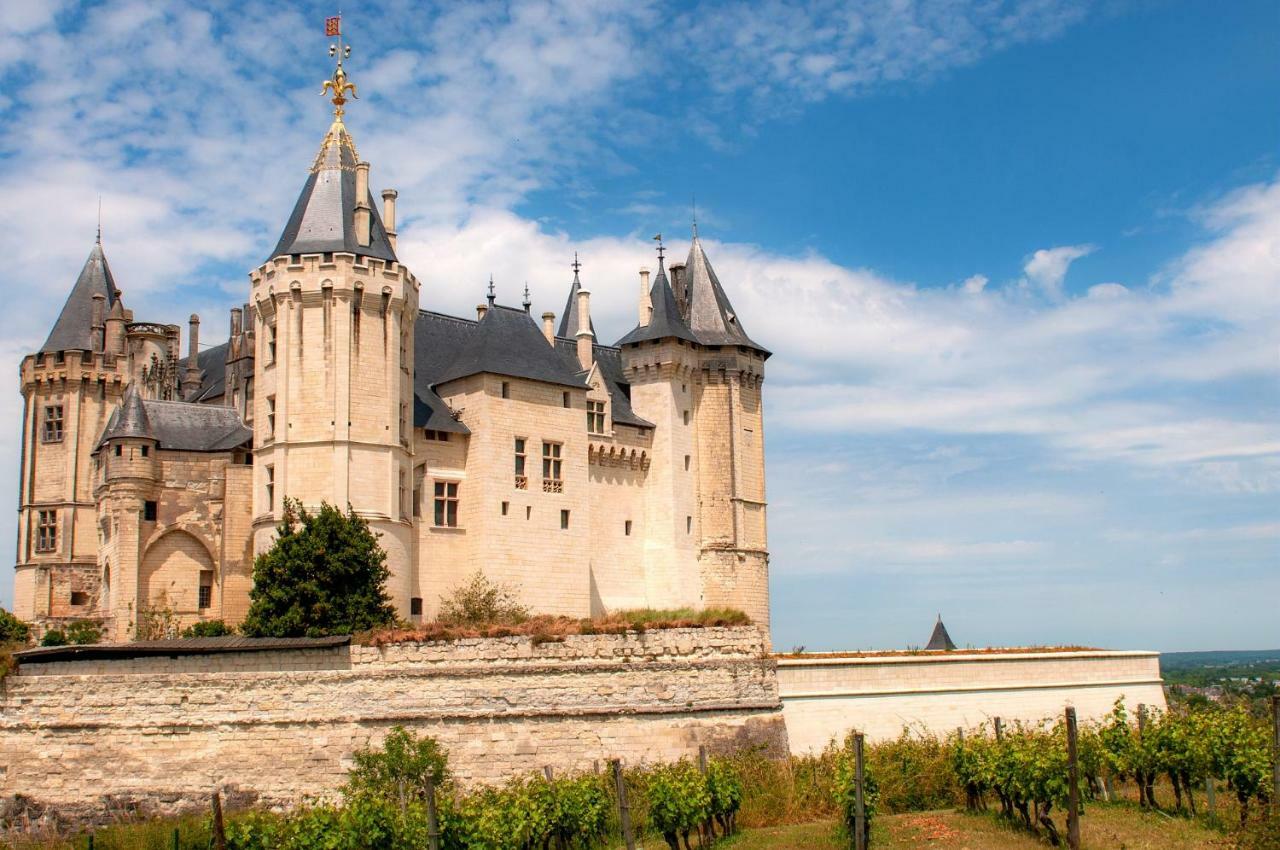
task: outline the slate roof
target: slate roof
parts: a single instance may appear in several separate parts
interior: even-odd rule
[[[354,223],[356,199],[356,165],[359,159],[352,139],[342,122],[335,122],[326,135],[311,170],[278,243],[268,260],[281,255],[310,253],[343,252],[395,262],[396,258],[370,190],[367,199],[371,212],[370,245],[361,247],[357,242]]]
[[[567,301],[556,335],[559,337],[572,338],[576,339],[576,335],[579,325],[578,296],[581,288],[578,272],[575,268],[574,277]],[[595,331],[593,319],[588,325],[594,337]]]
[[[769,355],[768,351],[750,339],[743,328],[707,257],[695,229],[684,273],[688,295],[688,327],[703,345],[728,345],[749,347]]]
[[[99,446],[114,438],[140,438],[156,440],[160,449],[205,452],[227,451],[252,442],[252,432],[242,421],[237,411],[223,406],[174,401],[144,400],[140,396],[132,383],[126,390],[120,405],[112,414],[99,442]]]
[[[426,366],[434,372],[430,382],[435,385],[481,373],[505,375],[576,388],[586,388],[576,368],[570,366],[547,342],[541,330],[528,313],[520,309],[491,304],[481,321],[471,323],[455,319],[452,329],[458,345],[452,348],[453,353],[444,366],[429,362]],[[432,347],[436,353],[443,354],[436,345]]]
[[[196,364],[201,371],[201,383],[199,388],[184,400],[190,402],[202,402],[222,397],[225,393],[226,356],[230,341],[199,351]],[[186,365],[190,357],[179,360],[177,368],[178,374],[185,374]]]
[[[616,347],[593,344],[593,356],[610,397],[611,415],[614,422],[641,428],[653,428],[655,424],[636,415],[630,403],[630,385],[626,382],[623,372],[620,349]],[[558,337],[556,341],[556,349],[573,368],[579,368],[576,339]],[[579,374],[585,382],[588,372],[579,370]]]
[[[952,641],[939,615],[928,644],[925,650],[943,650],[948,651],[955,650],[957,647]]]
[[[116,286],[100,242],[96,241],[48,337],[39,351],[43,353],[70,350],[92,350],[92,322],[93,296],[98,293],[104,295],[103,310],[104,321],[116,301]]]
[[[169,656],[290,649],[323,649],[347,645],[352,640],[350,636],[341,635],[317,638],[252,638],[236,636],[145,641],[114,644],[73,645],[53,647],[39,647],[13,653],[19,662],[40,663],[63,661],[121,659],[152,656]]]
[[[699,341],[681,316],[675,297],[667,277],[663,262],[660,257],[658,271],[650,291],[650,299],[652,307],[652,315],[648,324],[644,326],[638,326],[616,343],[617,346],[667,338],[676,338],[696,343]]]

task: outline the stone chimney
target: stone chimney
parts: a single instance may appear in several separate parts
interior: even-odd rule
[[[384,189],[381,194],[384,203],[383,214],[383,222],[388,241],[393,251],[396,247],[396,200],[399,193],[393,189]]]
[[[93,352],[103,351],[105,343],[105,319],[104,314],[105,296],[99,292],[92,295],[91,343]]]
[[[640,280],[640,294],[638,307],[639,311],[638,321],[640,327],[648,327],[653,311],[650,295],[650,270],[644,266],[639,270]]]
[[[578,360],[583,370],[588,372],[593,366],[593,350],[594,336],[591,330],[590,308],[589,304],[590,292],[584,287],[579,289],[578,296],[578,313],[579,325],[576,335]]]
[[[554,326],[555,314],[552,312],[543,312],[542,319],[543,324],[542,328],[544,336],[550,345],[555,346],[555,330]]]
[[[476,306],[477,321],[483,320],[489,308],[488,303],[483,303]]]
[[[242,308],[238,307],[233,307],[230,311],[230,336],[233,341],[241,335],[243,326],[243,315]]]
[[[118,289],[115,294],[116,299],[105,322],[105,329],[104,350],[109,353],[119,355],[124,353],[125,345],[125,327],[127,320],[121,299],[121,294]]]
[[[199,330],[200,320],[198,315],[193,313],[189,318],[189,349],[185,374],[181,381],[182,396],[186,397],[199,390],[201,382],[201,370],[198,364],[199,340]]]
[[[357,243],[362,247],[367,247],[370,243],[372,211],[369,206],[368,199],[369,191],[368,187],[369,169],[369,162],[359,162],[356,167],[354,224]]]

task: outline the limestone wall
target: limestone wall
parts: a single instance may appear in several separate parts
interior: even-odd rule
[[[668,760],[695,753],[700,744],[724,750],[763,743],[782,753],[787,747],[774,670],[758,629],[662,630],[622,636],[576,636],[537,645],[526,637],[391,646],[224,653],[111,661],[25,663],[5,681],[0,702],[0,795],[23,794],[45,804],[86,813],[105,806],[107,796],[152,806],[183,799],[202,806],[213,785],[228,784],[270,803],[288,804],[338,789],[356,749],[378,740],[397,723],[436,737],[448,748],[455,773],[465,781],[489,781],[551,765],[559,771],[591,768],[594,762],[617,756],[631,762]]]
[[[944,735],[960,727],[970,728],[998,716],[1006,722],[1032,722],[1059,715],[1067,705],[1074,705],[1082,723],[1109,713],[1114,701],[1123,696],[1130,709],[1141,703],[1160,708],[1165,707],[1157,652],[1095,650],[1066,652],[1014,652],[932,655],[904,654],[861,657],[834,654],[778,659],[778,679],[792,752],[799,753],[820,750],[832,739],[857,728],[872,741],[897,737],[909,725]]]

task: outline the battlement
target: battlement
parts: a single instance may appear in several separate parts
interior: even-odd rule
[[[333,272],[357,276],[381,277],[388,280],[406,280],[412,282],[416,289],[420,284],[409,269],[401,263],[344,252],[326,252],[277,256],[248,273],[255,289],[263,282],[270,284],[275,278],[298,274]]]

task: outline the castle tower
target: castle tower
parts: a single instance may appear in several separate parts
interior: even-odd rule
[[[92,615],[97,609],[102,579],[96,561],[99,530],[95,521],[93,449],[128,380],[128,359],[124,355],[125,312],[99,236],[49,335],[39,351],[22,359],[20,381],[24,401],[14,611],[22,619],[48,625]]]
[[[418,308],[418,282],[399,261],[369,189],[369,163],[361,161],[343,119],[346,95],[355,93],[340,62],[325,89],[332,89],[335,116],[272,257],[250,273],[252,334],[256,344],[253,390],[254,460],[254,536],[256,552],[269,548],[286,497],[298,499],[310,509],[325,501],[343,510],[349,505],[379,533],[391,574],[387,589],[398,611],[407,618],[413,593],[414,542],[411,499],[414,323]],[[395,192],[383,192],[387,222],[394,221]]]

